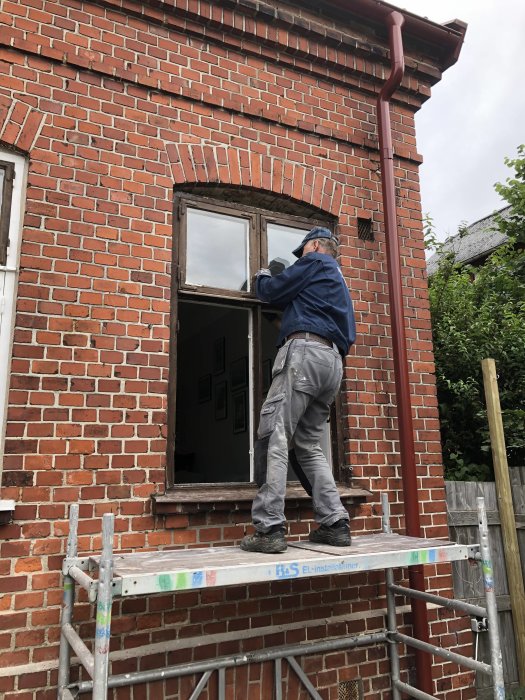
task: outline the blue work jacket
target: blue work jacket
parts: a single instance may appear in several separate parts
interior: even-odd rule
[[[274,277],[267,275],[258,275],[256,282],[256,294],[259,299],[276,307],[284,310],[278,342],[279,346],[287,336],[294,332],[303,331],[315,333],[334,342],[344,357],[356,338],[355,320],[351,298],[338,263],[331,255],[313,252],[306,255]]]

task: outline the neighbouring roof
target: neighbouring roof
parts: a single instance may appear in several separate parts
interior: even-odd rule
[[[467,226],[465,230],[447,239],[439,252],[434,253],[427,261],[427,274],[431,275],[437,270],[439,263],[443,256],[453,252],[456,262],[467,264],[486,257],[507,240],[507,235],[497,230],[496,217],[508,218],[512,207],[508,206]]]

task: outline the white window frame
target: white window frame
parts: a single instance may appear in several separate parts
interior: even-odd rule
[[[13,163],[15,168],[10,211],[9,230],[9,242],[7,250],[6,265],[0,265],[0,458],[3,458],[6,428],[8,393],[9,395],[11,362],[19,271],[23,216],[25,201],[27,173],[27,160],[23,157],[12,152],[0,149],[0,161]],[[2,459],[0,459],[0,474],[2,470]]]

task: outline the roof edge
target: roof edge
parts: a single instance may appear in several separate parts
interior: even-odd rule
[[[391,4],[382,0],[352,0],[350,4],[349,0],[328,0],[328,4],[348,13],[364,17],[377,22],[384,23],[386,19],[393,11],[400,12],[404,18],[403,34],[412,36],[437,48],[441,61],[441,69],[444,70],[456,63],[460,54],[467,28],[467,24],[460,19],[453,19],[444,24],[437,23]]]

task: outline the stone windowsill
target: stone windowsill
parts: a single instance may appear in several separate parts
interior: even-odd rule
[[[256,485],[198,485],[176,486],[162,494],[156,494],[152,495],[154,514],[161,515],[186,514],[211,511],[250,511],[252,502],[257,490]],[[339,484],[338,489],[344,505],[354,505],[364,502],[371,493],[367,490]],[[300,485],[292,485],[287,488],[286,500],[287,506],[296,507],[309,502],[310,498]]]

